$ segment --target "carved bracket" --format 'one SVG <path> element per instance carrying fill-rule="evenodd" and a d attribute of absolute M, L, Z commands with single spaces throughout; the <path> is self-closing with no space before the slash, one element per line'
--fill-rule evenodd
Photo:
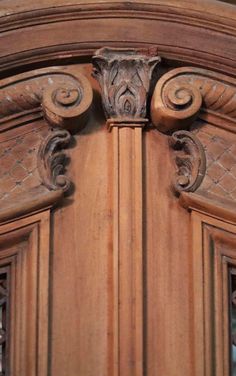
<path fill-rule="evenodd" d="M 173 184 L 175 192 L 179 193 L 183 191 L 189 192 L 193 192 L 197 190 L 201 183 L 205 175 L 206 169 L 206 159 L 204 149 L 199 141 L 196 136 L 187 131 L 175 131 L 170 139 L 170 145 L 174 152 L 174 158 L 177 169 L 175 180 Z"/>
<path fill-rule="evenodd" d="M 160 60 L 160 57 L 156 56 L 156 51 L 146 51 L 127 49 L 103 48 L 98 50 L 93 58 L 94 72 L 94 77 L 99 81 L 102 92 L 103 107 L 106 115 L 109 128 L 116 126 L 143 126 L 148 119 L 145 119 L 146 113 L 146 102 L 149 89 L 152 72 L 154 68 Z"/>
<path fill-rule="evenodd" d="M 84 116 L 87 112 L 92 102 L 92 89 L 88 80 L 85 76 L 78 72 L 76 68 L 66 67 L 53 67 L 49 68 L 45 68 L 18 75 L 1 81 L 0 86 L 0 124 L 8 122 L 37 111 L 42 110 L 45 117 L 51 125 L 73 130 L 81 129 L 85 125 L 84 120 Z"/>
<path fill-rule="evenodd" d="M 37 208 L 54 204 L 71 185 L 65 174 L 66 156 L 63 152 L 64 148 L 68 146 L 71 138 L 69 131 L 73 132 L 85 126 L 89 109 L 92 102 L 92 88 L 87 78 L 82 74 L 76 66 L 71 67 L 57 67 L 45 68 L 25 73 L 0 81 L 0 160 L 1 164 L 0 173 L 0 199 L 1 203 L 0 218 L 4 219 Z M 47 121 L 42 121 L 43 116 Z"/>
<path fill-rule="evenodd" d="M 55 130 L 44 140 L 40 146 L 38 156 L 38 167 L 40 175 L 44 184 L 48 189 L 53 190 L 61 189 L 66 192 L 70 186 L 70 182 L 68 178 L 64 174 L 65 171 L 66 155 L 61 151 L 70 144 L 71 136 L 69 132 L 65 130 Z"/>
<path fill-rule="evenodd" d="M 157 83 L 153 94 L 151 106 L 151 116 L 153 124 L 162 132 L 168 132 L 177 129 L 188 128 L 197 117 L 201 118 L 217 126 L 236 132 L 236 80 L 214 72 L 197 68 L 177 68 L 163 75 Z"/>

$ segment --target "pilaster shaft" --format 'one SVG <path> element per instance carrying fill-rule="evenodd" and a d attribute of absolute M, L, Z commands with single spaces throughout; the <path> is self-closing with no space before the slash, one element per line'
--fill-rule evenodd
<path fill-rule="evenodd" d="M 117 309 L 114 313 L 114 361 L 113 376 L 143 376 L 143 245 L 142 234 L 143 230 L 142 207 L 142 130 L 146 122 L 146 101 L 152 70 L 159 60 L 158 57 L 142 54 L 137 51 L 112 49 L 103 48 L 96 53 L 94 58 L 95 74 L 101 85 L 104 109 L 106 114 L 108 127 L 113 133 L 113 173 L 114 177 L 113 184 L 113 221 L 114 289 L 114 305 Z"/>

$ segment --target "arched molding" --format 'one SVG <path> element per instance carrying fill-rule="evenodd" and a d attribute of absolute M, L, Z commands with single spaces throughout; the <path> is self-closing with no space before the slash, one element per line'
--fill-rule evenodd
<path fill-rule="evenodd" d="M 126 47 L 133 48 L 157 46 L 160 56 L 168 60 L 174 60 L 186 64 L 192 64 L 224 72 L 226 70 L 232 75 L 236 75 L 235 61 L 236 51 L 234 40 L 236 33 L 235 21 L 236 17 L 236 12 L 233 6 L 208 0 L 196 2 L 167 0 L 122 2 L 118 1 L 104 1 L 97 3 L 76 1 L 64 2 L 52 1 L 50 7 L 44 2 L 37 2 L 25 5 L 23 1 L 17 0 L 12 8 L 6 3 L 1 6 L 1 27 L 0 42 L 2 47 L 0 54 L 0 69 L 4 75 L 16 68 L 25 70 L 31 64 L 51 64 L 57 60 L 62 61 L 67 59 L 74 61 L 81 56 L 85 57 L 92 56 L 95 50 L 106 45 L 113 47 Z M 32 32 L 38 38 L 31 38 Z"/>

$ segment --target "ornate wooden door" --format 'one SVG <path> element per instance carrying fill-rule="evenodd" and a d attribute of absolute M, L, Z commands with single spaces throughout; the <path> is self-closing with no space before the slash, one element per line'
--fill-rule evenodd
<path fill-rule="evenodd" d="M 62 0 L 26 2 L 2 0 L 0 8 L 0 292 L 0 375 L 9 376 L 232 376 L 236 374 L 236 295 L 236 41 L 236 12 L 234 6 L 215 1 L 136 0 L 131 2 Z"/>

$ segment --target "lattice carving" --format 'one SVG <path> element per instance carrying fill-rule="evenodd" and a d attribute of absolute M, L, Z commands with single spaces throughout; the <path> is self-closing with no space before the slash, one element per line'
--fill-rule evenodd
<path fill-rule="evenodd" d="M 224 198 L 232 200 L 236 200 L 236 137 L 232 134 L 227 136 L 226 132 L 221 135 L 214 134 L 214 130 L 206 126 L 194 129 L 194 132 L 201 142 L 206 152 L 207 162 L 206 176 L 205 177 L 202 184 L 201 189 L 210 193 L 215 194 Z"/>
<path fill-rule="evenodd" d="M 37 167 L 37 157 L 39 146 L 44 140 L 48 133 L 48 127 L 44 127 L 39 129 L 31 129 L 33 130 L 4 142 L 0 143 L 0 147 L 1 151 L 0 156 L 0 200 L 8 200 L 12 197 L 20 193 L 26 192 L 29 190 L 38 186 L 42 183 Z"/>

